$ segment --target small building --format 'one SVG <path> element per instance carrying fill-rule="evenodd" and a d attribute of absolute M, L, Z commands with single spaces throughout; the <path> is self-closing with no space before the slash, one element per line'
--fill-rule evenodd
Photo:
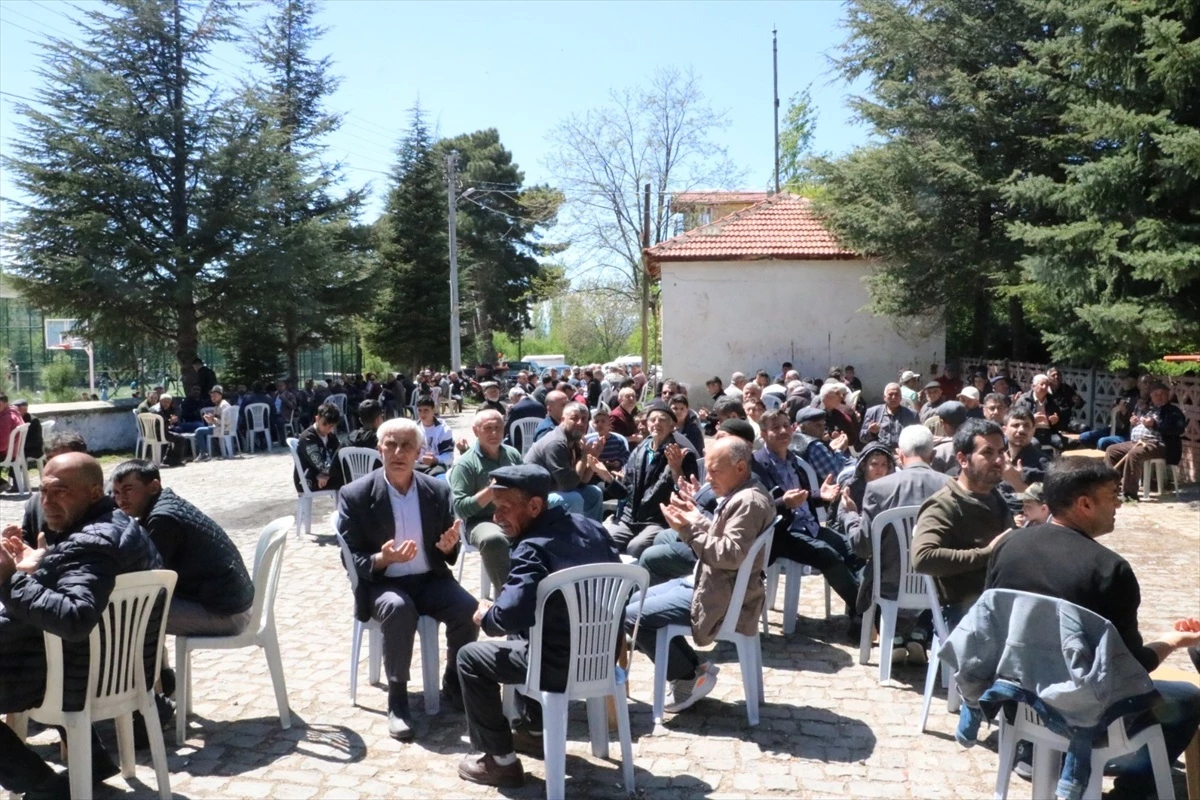
<path fill-rule="evenodd" d="M 870 260 L 844 247 L 816 216 L 808 199 L 781 192 L 647 249 L 647 267 L 661 285 L 662 361 L 665 375 L 688 383 L 693 402 L 710 403 L 703 383 L 715 374 L 728 384 L 731 372 L 765 369 L 774 377 L 787 360 L 804 376 L 824 377 L 832 365 L 854 365 L 868 399 L 882 397 L 882 388 L 906 368 L 925 374 L 932 364 L 942 365 L 945 349 L 945 328 L 940 322 L 924 317 L 892 318 L 871 314 L 866 279 L 873 269 Z"/>

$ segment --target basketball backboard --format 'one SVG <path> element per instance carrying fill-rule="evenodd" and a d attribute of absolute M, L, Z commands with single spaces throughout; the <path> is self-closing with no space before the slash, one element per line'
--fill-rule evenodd
<path fill-rule="evenodd" d="M 46 349 L 83 349 L 87 343 L 79 334 L 83 331 L 75 329 L 79 322 L 75 319 L 54 319 L 46 318 L 44 322 L 44 337 Z"/>

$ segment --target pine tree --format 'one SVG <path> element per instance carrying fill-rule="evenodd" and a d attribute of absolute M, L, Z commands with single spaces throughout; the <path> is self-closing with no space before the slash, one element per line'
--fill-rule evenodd
<path fill-rule="evenodd" d="M 225 0 L 109 0 L 104 6 L 84 11 L 79 23 L 83 34 L 77 42 L 53 39 L 44 46 L 37 106 L 18 106 L 23 119 L 7 165 L 25 199 L 15 200 L 16 217 L 6 231 L 15 238 L 14 259 L 23 294 L 39 307 L 81 319 L 93 340 L 121 342 L 148 339 L 171 344 L 184 379 L 190 382 L 201 322 L 233 315 L 255 290 L 243 280 L 274 164 L 260 135 L 255 112 L 207 83 L 206 56 L 214 43 L 233 39 L 234 21 Z"/>
<path fill-rule="evenodd" d="M 269 128 L 277 161 L 272 183 L 271 220 L 259 237 L 258 279 L 263 302 L 256 315 L 243 315 L 229 321 L 231 325 L 252 325 L 253 333 L 231 336 L 240 346 L 286 352 L 288 374 L 297 376 L 299 350 L 319 345 L 345 331 L 353 314 L 361 309 L 368 290 L 366 260 L 354 245 L 353 218 L 364 197 L 360 190 L 334 195 L 341 176 L 338 165 L 322 162 L 324 137 L 340 128 L 341 116 L 326 112 L 323 103 L 339 82 L 330 75 L 330 58 L 314 58 L 312 51 L 325 31 L 314 22 L 321 5 L 315 0 L 271 0 L 271 12 L 255 40 L 255 59 L 265 67 L 267 81 L 250 90 Z M 239 360 L 255 363 L 263 360 L 246 356 Z"/>
<path fill-rule="evenodd" d="M 1053 171 L 1062 158 L 1057 101 L 1019 78 L 1028 43 L 1043 40 L 1051 34 L 1021 2 L 998 3 L 981 0 L 852 0 L 848 13 L 850 36 L 838 65 L 845 79 L 868 78 L 870 95 L 852 100 L 857 116 L 870 126 L 876 142 L 837 160 L 819 159 L 813 166 L 823 185 L 817 196 L 818 208 L 851 246 L 878 259 L 879 267 L 870 282 L 874 310 L 891 315 L 930 314 L 966 329 L 956 343 L 974 353 L 1009 342 L 1012 357 L 1027 355 L 1020 261 L 1024 248 L 1007 236 L 1013 213 L 1002 189 L 1016 170 Z M 1007 315 L 1006 330 L 995 325 Z"/>
<path fill-rule="evenodd" d="M 434 141 L 419 103 L 410 110 L 410 125 L 402 141 L 385 212 L 377 224 L 380 270 L 378 299 L 366 332 L 371 351 L 390 362 L 411 367 L 449 364 L 449 266 L 445 172 L 434 151 Z"/>
<path fill-rule="evenodd" d="M 1123 354 L 1133 364 L 1172 352 L 1196 352 L 1200 347 L 1200 6 L 1173 0 L 1088 0 L 1046 5 L 1043 21 L 1057 36 L 1029 47 L 1033 63 L 1024 76 L 1030 91 L 1045 91 L 1063 104 L 1064 142 L 1072 155 L 1050 169 L 1027 166 L 1004 195 L 1024 212 L 1012 227 L 1013 236 L 1029 248 L 1022 263 L 1034 285 L 1030 300 L 1055 357 L 1100 360 Z"/>
<path fill-rule="evenodd" d="M 524 175 L 494 128 L 442 140 L 435 149 L 440 154 L 457 153 L 460 185 L 470 192 L 458 204 L 458 230 L 461 310 L 460 319 L 468 322 L 467 343 L 475 339 L 480 362 L 494 363 L 496 356 L 494 336 L 497 332 L 515 336 L 529 326 L 529 306 L 542 298 L 537 294 L 543 267 L 537 257 L 559 252 L 563 246 L 542 241 L 542 229 L 553 225 L 563 196 L 547 186 L 523 187 Z"/>

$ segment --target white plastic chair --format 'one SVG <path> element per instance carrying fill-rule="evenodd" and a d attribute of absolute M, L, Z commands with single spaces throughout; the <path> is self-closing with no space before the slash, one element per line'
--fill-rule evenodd
<path fill-rule="evenodd" d="M 783 628 L 785 635 L 791 635 L 794 631 L 799 612 L 799 601 L 802 576 L 821 576 L 821 572 L 816 568 L 784 558 L 778 558 L 767 570 L 767 591 L 762 620 L 762 629 L 764 634 L 768 633 L 768 623 L 767 608 L 776 608 L 777 592 L 781 576 L 786 579 L 783 615 Z M 806 460 L 799 458 L 800 466 L 804 469 L 811 492 L 818 491 L 821 484 L 813 467 Z M 832 591 L 827 581 L 825 587 L 825 616 L 827 620 L 831 615 L 832 603 Z M 827 510 L 823 507 L 818 507 L 816 512 L 818 523 L 823 526 L 827 523 Z"/>
<path fill-rule="evenodd" d="M 340 415 L 339 426 L 344 428 L 348 433 L 350 430 L 349 421 L 346 409 L 347 397 L 343 392 L 336 394 L 332 394 L 327 398 L 325 402 L 333 404 L 338 408 Z"/>
<path fill-rule="evenodd" d="M 222 410 L 218 424 L 214 426 L 213 432 L 208 441 L 209 455 L 212 456 L 213 441 L 217 440 L 223 457 L 232 458 L 236 447 L 240 448 L 237 435 L 238 417 L 238 406 L 231 404 Z"/>
<path fill-rule="evenodd" d="M 62 710 L 64 662 L 60 637 L 44 632 L 47 667 L 45 696 L 40 707 L 9 716 L 9 724 L 20 739 L 25 740 L 28 720 L 65 728 L 71 796 L 74 800 L 89 800 L 93 796 L 92 763 L 92 723 L 109 719 L 115 719 L 122 776 L 128 779 L 135 775 L 133 713 L 140 710 L 145 720 L 160 799 L 169 800 L 171 793 L 165 745 L 152 686 L 146 683 L 145 655 L 147 636 L 154 636 L 155 663 L 149 674 L 158 675 L 169 605 L 177 577 L 174 571 L 160 570 L 119 574 L 105 611 L 89 636 L 90 663 L 84 707 L 79 711 Z M 160 625 L 157 631 L 148 631 L 152 610 L 162 596 Z"/>
<path fill-rule="evenodd" d="M 283 666 L 276 632 L 273 610 L 279 583 L 286 533 L 293 523 L 292 517 L 281 517 L 271 522 L 262 530 L 257 544 L 252 575 L 254 593 L 250 620 L 242 633 L 232 636 L 175 636 L 178 703 L 177 707 L 176 744 L 181 746 L 186 740 L 187 716 L 192 710 L 192 694 L 190 660 L 191 652 L 197 650 L 223 650 L 259 647 L 263 649 L 271 675 L 282 728 L 289 729 L 291 724 Z"/>
<path fill-rule="evenodd" d="M 480 573 L 481 599 L 494 599 L 496 592 L 486 570 L 481 556 L 480 559 Z M 459 557 L 457 568 L 457 580 L 461 585 L 466 554 L 479 552 L 477 548 L 470 543 L 464 534 L 461 540 L 462 548 Z"/>
<path fill-rule="evenodd" d="M 150 461 L 156 466 L 160 466 L 163 462 L 163 453 L 169 445 L 165 432 L 165 424 L 161 415 L 149 412 L 137 414 L 140 444 L 138 453 L 139 457 Z"/>
<path fill-rule="evenodd" d="M 1023 739 L 1033 744 L 1033 798 L 1054 797 L 1062 755 L 1068 751 L 1068 740 L 1048 729 L 1035 711 L 1024 703 L 1018 703 L 1013 724 L 1008 723 L 1005 714 L 1000 714 L 997 776 L 994 797 L 998 800 L 1006 800 L 1017 743 Z M 1108 728 L 1106 747 L 1093 747 L 1091 759 L 1091 776 L 1080 800 L 1101 800 L 1104 764 L 1109 760 L 1147 748 L 1150 756 L 1158 800 L 1174 800 L 1175 794 L 1161 726 L 1155 723 L 1130 737 L 1126 732 L 1125 718 L 1114 720 Z"/>
<path fill-rule="evenodd" d="M 311 534 L 312 514 L 312 505 L 314 497 L 327 496 L 336 499 L 337 494 L 336 490 L 329 489 L 321 490 L 310 490 L 304 477 L 304 469 L 298 455 L 298 438 L 287 438 L 287 444 L 292 456 L 296 475 L 300 476 L 301 494 L 297 497 L 296 520 L 296 527 L 297 535 L 306 534 Z"/>
<path fill-rule="evenodd" d="M 438 621 L 431 616 L 419 616 L 417 631 L 420 641 L 424 702 L 427 715 L 437 715 L 440 709 Z M 355 617 L 353 621 L 350 672 L 350 700 L 356 705 L 358 667 L 361 660 L 361 644 L 364 631 L 368 632 L 369 681 L 376 685 L 380 679 L 382 656 L 382 634 L 379 621 L 373 619 L 363 622 Z M 343 565 L 347 572 L 353 597 L 357 589 L 358 577 L 354 567 L 352 554 L 344 538 L 337 528 L 338 514 L 335 510 L 330 519 L 330 525 L 339 544 Z"/>
<path fill-rule="evenodd" d="M 28 422 L 14 428 L 10 434 L 6 456 L 0 463 L 0 469 L 11 468 L 18 491 L 22 494 L 26 494 L 30 492 L 31 479 L 24 453 L 29 427 Z"/>
<path fill-rule="evenodd" d="M 851 392 L 847 397 L 845 402 L 846 406 L 852 409 L 856 408 L 862 393 L 862 390 L 857 390 Z"/>
<path fill-rule="evenodd" d="M 534 442 L 534 437 L 536 430 L 543 420 L 536 418 L 526 418 L 514 421 L 513 433 L 514 437 L 519 435 L 520 439 L 520 448 L 522 455 L 526 454 Z"/>
<path fill-rule="evenodd" d="M 56 420 L 47 420 L 41 422 L 41 429 L 43 438 L 43 442 L 49 437 L 56 425 Z M 27 459 L 26 467 L 28 471 L 28 461 L 33 460 L 35 463 L 39 473 L 39 479 L 44 469 L 46 458 L 43 449 L 43 454 L 35 459 Z"/>
<path fill-rule="evenodd" d="M 1158 496 L 1167 495 L 1167 482 L 1168 474 L 1175 488 L 1173 493 L 1177 493 L 1179 485 L 1179 467 L 1175 465 L 1169 465 L 1164 457 L 1155 459 L 1147 459 L 1143 464 L 1143 474 L 1140 489 L 1140 493 L 1143 499 L 1149 499 L 1151 495 L 1151 481 L 1154 471 L 1157 470 L 1157 478 Z"/>
<path fill-rule="evenodd" d="M 598 758 L 608 758 L 608 725 L 605 699 L 611 697 L 615 704 L 626 794 L 634 794 L 635 786 L 631 734 L 625 686 L 626 677 L 615 661 L 617 639 L 623 628 L 627 601 L 635 589 L 644 597 L 649 581 L 649 572 L 641 566 L 625 564 L 590 564 L 565 569 L 549 575 L 538 584 L 535 623 L 529 632 L 528 667 L 524 685 L 504 685 L 505 706 L 512 715 L 516 691 L 535 700 L 543 707 L 543 742 L 545 750 L 546 794 L 548 800 L 562 800 L 565 796 L 565 773 L 568 703 L 573 700 L 586 700 L 589 729 L 593 755 Z M 543 636 L 542 622 L 547 598 L 559 591 L 566 602 L 570 631 L 570 667 L 564 692 L 550 692 L 541 690 L 541 675 Z M 634 632 L 640 623 L 641 607 L 640 602 Z"/>
<path fill-rule="evenodd" d="M 771 393 L 761 395 L 762 402 L 767 410 L 775 410 L 781 407 L 783 400 L 778 394 Z"/>
<path fill-rule="evenodd" d="M 756 539 L 738 570 L 726 615 L 713 639 L 720 641 L 729 641 L 736 645 L 742 675 L 748 720 L 752 726 L 759 723 L 759 704 L 763 694 L 761 643 L 758 631 L 752 637 L 738 633 L 736 627 L 751 578 L 758 580 L 771 547 L 775 524 L 780 520 L 777 516 Z M 675 636 L 691 636 L 691 623 L 685 625 L 671 624 L 659 629 L 657 634 L 655 664 L 653 710 L 653 720 L 656 724 L 662 722 L 667 680 L 666 675 L 669 643 Z M 697 573 L 701 565 L 697 562 Z"/>
<path fill-rule="evenodd" d="M 382 465 L 382 460 L 378 451 L 374 449 L 361 447 L 343 447 L 337 451 L 347 483 L 369 474 Z"/>
<path fill-rule="evenodd" d="M 912 534 L 920 508 L 915 505 L 889 509 L 871 520 L 869 534 L 872 555 L 871 562 L 873 581 L 871 604 L 865 616 L 860 642 L 859 664 L 867 664 L 870 658 L 872 625 L 876 608 L 880 608 L 880 654 L 878 679 L 881 684 L 890 679 L 893 640 L 896 628 L 898 613 L 901 609 L 919 611 L 930 609 L 935 617 L 935 628 L 940 626 L 939 636 L 945 641 L 944 623 L 939 623 L 941 616 L 940 606 L 936 601 L 936 592 L 930 597 L 927 576 L 912 571 L 910 558 Z M 896 545 L 899 552 L 899 589 L 896 600 L 880 598 L 882 534 L 890 526 L 894 528 Z"/>
<path fill-rule="evenodd" d="M 250 453 L 254 453 L 256 441 L 256 434 L 264 434 L 267 452 L 269 453 L 273 446 L 272 434 L 268 423 L 271 407 L 264 403 L 255 403 L 244 407 L 244 413 L 247 418 L 246 442 Z"/>

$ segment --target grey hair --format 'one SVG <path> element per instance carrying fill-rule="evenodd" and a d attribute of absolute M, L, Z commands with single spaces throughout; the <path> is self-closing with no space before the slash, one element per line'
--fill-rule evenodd
<path fill-rule="evenodd" d="M 1039 373 L 1034 376 L 1031 382 L 1031 386 L 1035 386 L 1044 383 L 1048 383 L 1049 379 L 1047 375 Z"/>
<path fill-rule="evenodd" d="M 838 382 L 827 382 L 821 386 L 819 396 L 822 398 L 833 392 L 837 392 L 844 397 L 850 393 L 850 389 L 846 384 Z"/>
<path fill-rule="evenodd" d="M 585 404 L 578 402 L 569 402 L 564 406 L 563 411 L 564 416 L 569 411 L 575 411 L 583 413 L 585 417 L 590 419 L 590 412 L 588 408 Z"/>
<path fill-rule="evenodd" d="M 521 386 L 514 386 L 509 390 L 508 395 L 510 402 L 514 402 L 526 396 L 526 392 Z"/>
<path fill-rule="evenodd" d="M 753 450 L 750 443 L 736 436 L 726 436 L 714 444 L 713 451 L 729 459 L 729 464 L 743 463 L 748 472 L 751 468 Z"/>
<path fill-rule="evenodd" d="M 424 436 L 420 426 L 416 421 L 402 417 L 385 420 L 376 431 L 378 441 L 382 442 L 387 435 L 391 434 L 401 439 L 410 437 L 418 443 L 423 442 Z"/>
<path fill-rule="evenodd" d="M 925 425 L 917 424 L 903 427 L 899 437 L 898 446 L 902 454 L 909 457 L 916 456 L 925 458 L 932 454 L 933 448 L 933 433 Z"/>

